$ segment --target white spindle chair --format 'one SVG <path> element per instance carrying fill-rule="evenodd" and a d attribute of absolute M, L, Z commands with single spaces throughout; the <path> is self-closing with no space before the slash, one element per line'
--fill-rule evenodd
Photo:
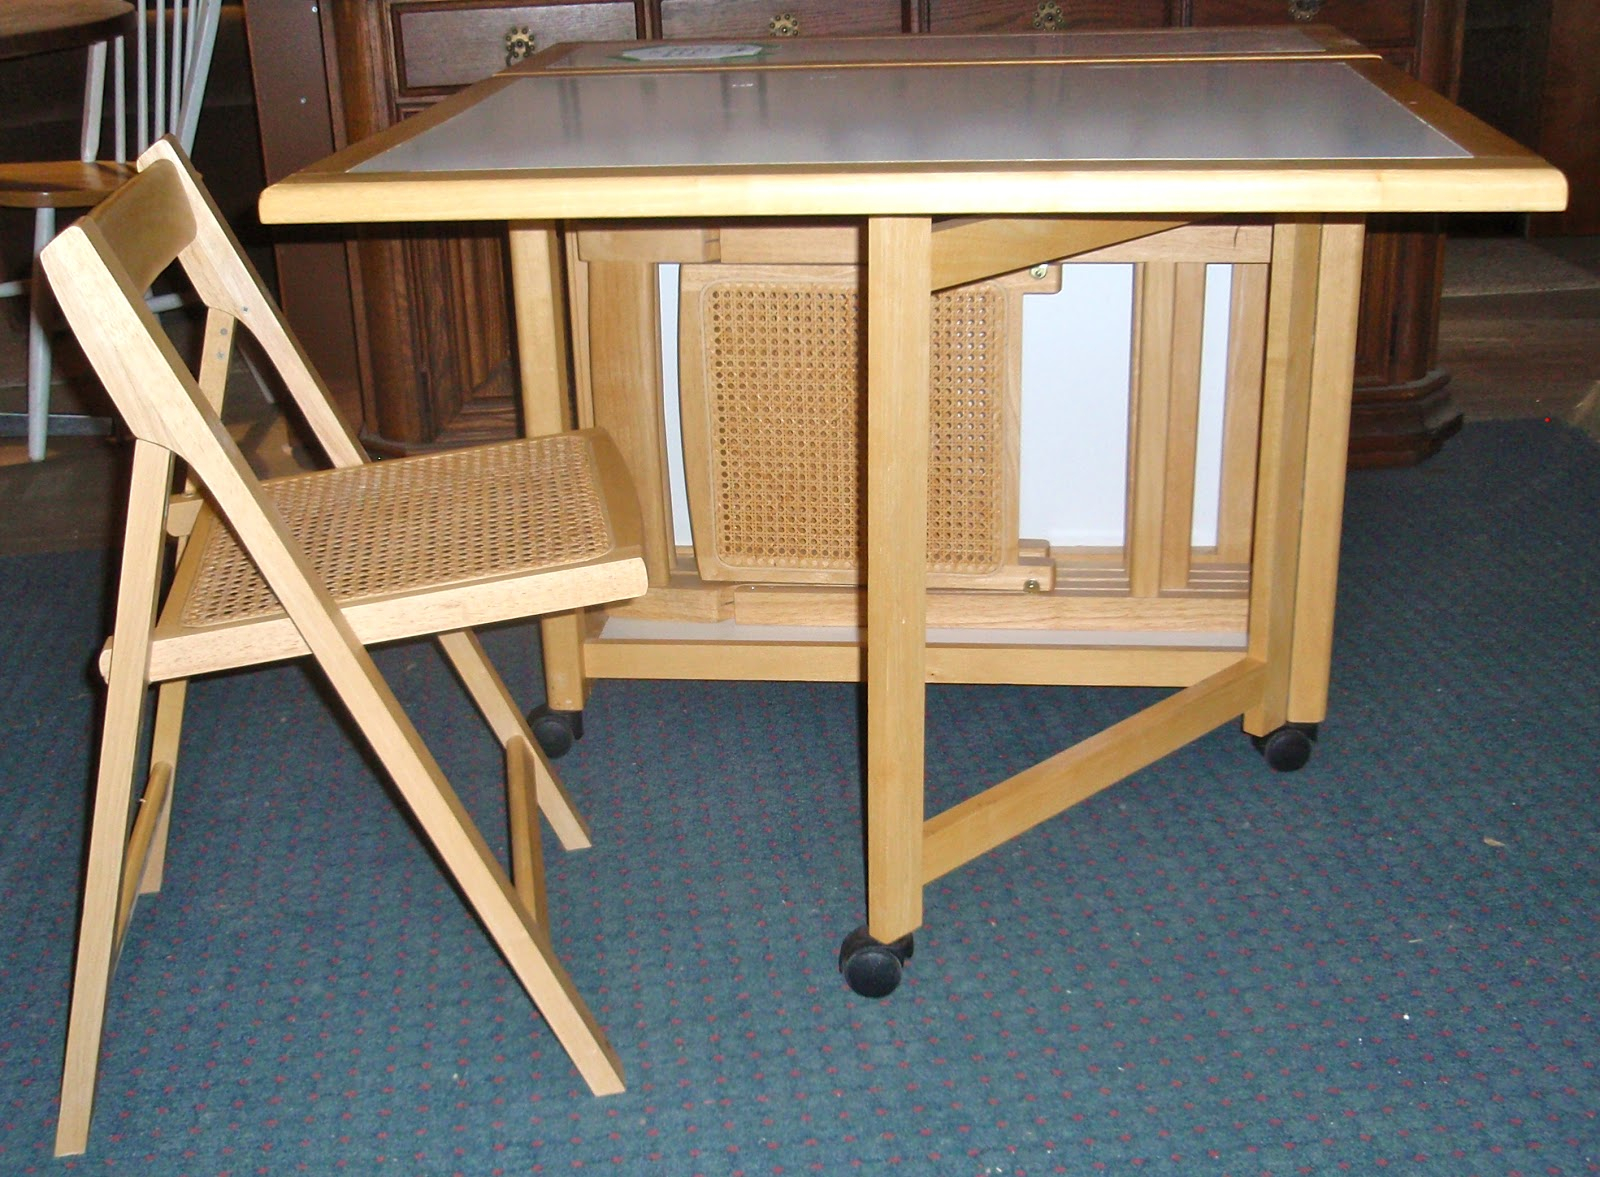
<path fill-rule="evenodd" d="M 220 19 L 221 0 L 136 0 L 137 16 L 131 88 L 124 38 L 92 44 L 87 50 L 85 89 L 78 159 L 0 163 L 0 208 L 32 209 L 34 214 L 33 277 L 0 283 L 0 297 L 27 295 L 30 301 L 28 347 L 26 427 L 30 460 L 40 461 L 46 453 L 52 364 L 50 324 L 53 316 L 46 284 L 39 279 L 36 258 L 57 231 L 57 210 L 79 211 L 95 206 L 134 173 L 131 161 L 162 136 L 171 134 L 188 153 L 192 148 Z M 110 159 L 100 157 L 108 96 L 112 115 Z M 93 428 L 93 420 L 57 417 L 62 428 Z M 157 310 L 171 309 L 180 300 L 169 294 L 153 304 Z"/>

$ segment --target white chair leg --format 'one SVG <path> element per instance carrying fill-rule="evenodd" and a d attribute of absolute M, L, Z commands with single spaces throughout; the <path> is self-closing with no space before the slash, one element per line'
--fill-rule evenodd
<path fill-rule="evenodd" d="M 36 262 L 30 292 L 27 386 L 28 408 L 28 454 L 30 461 L 39 461 L 45 458 L 52 365 L 50 342 L 45 325 L 50 290 Z M 36 211 L 33 255 L 35 259 L 55 235 L 55 209 L 41 208 Z"/>

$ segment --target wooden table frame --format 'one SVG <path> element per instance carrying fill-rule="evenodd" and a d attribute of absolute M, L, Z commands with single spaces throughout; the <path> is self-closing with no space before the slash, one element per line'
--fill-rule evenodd
<path fill-rule="evenodd" d="M 264 222 L 499 220 L 508 223 L 525 426 L 538 433 L 570 425 L 562 221 L 828 217 L 864 227 L 866 522 L 865 652 L 841 642 L 809 650 L 799 675 L 771 671 L 772 650 L 687 642 L 638 654 L 627 673 L 693 677 L 864 678 L 866 694 L 867 925 L 872 941 L 889 945 L 921 926 L 923 886 L 1236 716 L 1254 736 L 1323 718 L 1326 706 L 1365 214 L 1375 212 L 1561 208 L 1565 181 L 1542 161 L 1339 36 L 1324 32 L 1314 56 L 1332 55 L 1467 150 L 1465 158 L 1325 160 L 738 166 L 431 172 L 350 169 L 474 106 L 530 72 L 562 69 L 570 51 L 561 47 L 267 190 L 261 211 Z M 1164 226 L 1239 215 L 1265 220 L 1271 235 L 1248 614 L 1242 650 L 1074 651 L 1076 682 L 1170 681 L 1181 688 L 1157 704 L 933 817 L 924 812 L 925 684 L 943 678 L 983 681 L 993 650 L 927 645 L 926 496 L 928 460 L 929 292 L 1149 234 L 1151 217 Z M 594 352 L 595 380 L 637 382 L 658 330 L 639 281 L 591 274 L 586 330 L 636 334 L 638 348 Z M 550 704 L 581 709 L 588 674 L 606 658 L 603 644 L 589 644 L 582 617 L 569 616 L 544 623 Z M 1056 653 L 1025 649 L 1008 653 L 1010 681 L 1061 681 Z M 1119 59 L 1164 58 L 1203 43 L 1161 33 L 1162 44 Z M 861 44 L 819 43 L 810 52 L 836 62 L 861 54 Z M 1066 62 L 1080 41 L 1054 42 Z M 618 438 L 625 453 L 655 444 Z"/>

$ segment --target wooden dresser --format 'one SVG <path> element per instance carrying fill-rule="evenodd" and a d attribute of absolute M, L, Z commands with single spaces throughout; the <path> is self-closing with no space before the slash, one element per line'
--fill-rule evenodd
<path fill-rule="evenodd" d="M 328 0 L 319 7 L 283 0 L 246 0 L 269 180 L 396 122 L 539 48 L 563 41 L 641 38 L 754 39 L 781 36 L 982 32 L 1320 22 L 1337 26 L 1444 93 L 1455 91 L 1465 0 L 770 0 L 594 0 L 530 3 L 513 0 Z M 349 375 L 336 393 L 374 443 L 405 449 L 509 433 L 514 428 L 510 329 L 501 237 L 478 228 L 364 231 L 344 262 L 321 241 L 280 250 L 280 275 L 286 311 L 325 370 Z M 1369 226 L 1351 445 L 1356 464 L 1404 464 L 1432 454 L 1460 423 L 1434 359 L 1442 239 L 1437 225 L 1418 218 L 1378 218 Z M 301 82 L 297 101 L 289 101 L 282 75 L 321 58 L 326 92 Z M 355 337 L 324 309 L 341 282 L 354 291 Z"/>

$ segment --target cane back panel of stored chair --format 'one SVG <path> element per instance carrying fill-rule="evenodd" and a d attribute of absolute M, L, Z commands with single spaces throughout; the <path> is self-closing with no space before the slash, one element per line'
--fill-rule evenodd
<path fill-rule="evenodd" d="M 684 265 L 680 272 L 680 378 L 687 490 L 699 575 L 705 581 L 852 584 L 860 582 L 863 423 L 860 409 L 864 380 L 858 269 L 848 265 Z M 950 289 L 933 296 L 929 569 L 933 585 L 1020 589 L 1041 575 L 1038 564 L 1019 564 L 1018 512 L 1021 296 L 1049 281 L 1024 273 Z"/>

